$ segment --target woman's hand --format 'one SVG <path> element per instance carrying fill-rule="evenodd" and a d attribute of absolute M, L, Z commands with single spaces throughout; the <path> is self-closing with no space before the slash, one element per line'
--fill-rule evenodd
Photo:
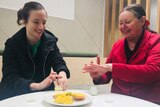
<path fill-rule="evenodd" d="M 94 79 L 95 79 L 101 75 L 107 72 L 111 72 L 112 70 L 112 64 L 105 64 L 101 65 L 103 64 L 100 65 L 100 59 L 101 58 L 97 57 L 96 63 L 90 62 L 90 64 L 85 64 L 83 68 L 84 72 L 82 73 L 90 73 L 90 76 Z"/>
<path fill-rule="evenodd" d="M 31 90 L 35 91 L 38 90 L 42 90 L 46 88 L 52 84 L 53 82 L 54 81 L 58 78 L 63 78 L 59 75 L 56 74 L 58 73 L 51 71 L 50 75 L 41 82 L 39 83 L 31 83 L 30 86 Z"/>
<path fill-rule="evenodd" d="M 57 80 L 59 86 L 62 87 L 62 90 L 66 90 L 68 86 L 68 80 L 65 72 L 63 71 L 62 70 L 59 74 L 60 77 L 62 77 Z"/>
<path fill-rule="evenodd" d="M 82 73 L 90 73 L 91 77 L 94 77 L 99 76 L 107 72 L 108 70 L 108 65 L 104 64 L 105 65 L 100 65 L 92 63 L 88 64 L 84 64 L 86 65 L 83 67 L 84 72 Z"/>

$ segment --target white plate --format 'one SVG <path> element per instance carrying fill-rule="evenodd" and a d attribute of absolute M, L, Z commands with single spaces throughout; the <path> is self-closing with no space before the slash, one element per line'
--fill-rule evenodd
<path fill-rule="evenodd" d="M 54 92 L 50 92 L 45 95 L 43 100 L 47 103 L 54 105 L 61 106 L 71 107 L 72 106 L 78 106 L 87 104 L 92 102 L 92 96 L 86 93 L 81 91 L 72 90 L 70 91 L 64 91 L 67 92 L 77 92 L 82 93 L 86 95 L 85 99 L 83 100 L 77 101 L 79 100 L 76 101 L 74 100 L 73 104 L 59 104 L 55 102 L 54 103 L 53 95 L 56 93 Z"/>

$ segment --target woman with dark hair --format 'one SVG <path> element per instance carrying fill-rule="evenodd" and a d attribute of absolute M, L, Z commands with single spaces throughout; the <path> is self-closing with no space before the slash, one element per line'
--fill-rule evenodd
<path fill-rule="evenodd" d="M 111 89 L 111 92 L 116 93 L 123 94 L 131 96 L 136 97 L 156 103 L 160 103 L 160 64 L 160 37 L 157 33 L 152 33 L 146 29 L 146 15 L 144 10 L 140 5 L 136 4 L 132 4 L 130 5 L 125 7 L 121 12 L 119 16 L 119 29 L 123 35 L 125 37 L 120 40 L 117 41 L 113 46 L 110 54 L 107 59 L 106 64 L 102 64 L 92 63 L 86 64 L 83 69 L 85 73 L 86 72 L 90 73 L 91 77 L 93 78 L 93 82 L 96 84 L 102 84 L 109 83 L 112 78 L 113 82 Z"/>
<path fill-rule="evenodd" d="M 24 5 L 23 9 L 20 9 L 17 13 L 18 18 L 17 21 L 18 25 L 24 25 L 24 27 L 22 28 L 10 38 L 6 41 L 5 45 L 5 49 L 3 55 L 3 65 L 2 69 L 3 73 L 3 77 L 0 86 L 0 99 L 3 99 L 22 94 L 38 91 L 50 90 L 54 90 L 54 86 L 53 82 L 56 80 L 63 90 L 66 90 L 68 82 L 68 78 L 70 77 L 70 73 L 62 56 L 57 46 L 57 42 L 58 40 L 52 33 L 47 30 L 45 30 L 45 27 L 47 19 L 47 14 L 44 8 L 40 3 L 36 2 L 29 2 Z M 50 71 L 52 67 L 53 71 Z"/>

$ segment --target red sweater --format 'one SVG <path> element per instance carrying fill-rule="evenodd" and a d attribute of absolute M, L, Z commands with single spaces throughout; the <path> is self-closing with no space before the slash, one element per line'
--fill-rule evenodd
<path fill-rule="evenodd" d="M 123 94 L 140 98 L 153 102 L 160 102 L 160 36 L 156 34 L 153 34 L 147 31 L 145 31 L 144 36 L 139 46 L 139 47 L 130 59 L 128 64 L 126 64 L 127 61 L 125 53 L 124 39 L 120 40 L 115 43 L 107 60 L 107 63 L 112 63 L 112 74 L 108 72 L 107 74 L 102 75 L 102 78 L 101 83 L 106 83 L 113 79 L 113 83 L 112 85 L 111 92 Z"/>

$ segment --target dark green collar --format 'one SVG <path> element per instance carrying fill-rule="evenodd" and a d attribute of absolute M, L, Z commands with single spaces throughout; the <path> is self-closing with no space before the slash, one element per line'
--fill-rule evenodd
<path fill-rule="evenodd" d="M 33 57 L 36 55 L 37 51 L 38 48 L 41 42 L 41 41 L 40 39 L 37 43 L 31 46 L 32 54 Z"/>

